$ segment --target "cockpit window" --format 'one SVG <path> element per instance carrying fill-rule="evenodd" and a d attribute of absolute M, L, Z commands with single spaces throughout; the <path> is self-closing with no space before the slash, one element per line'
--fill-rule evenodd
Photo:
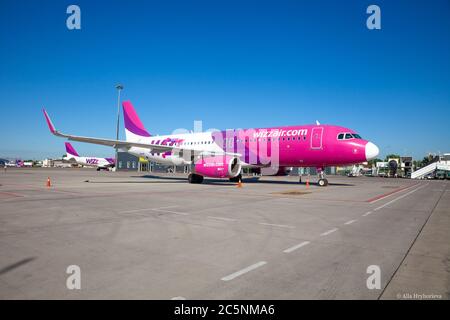
<path fill-rule="evenodd" d="M 356 139 L 362 139 L 360 135 L 359 134 L 346 132 L 347 133 L 339 133 L 337 137 L 338 140 L 347 140 L 355 138 Z"/>

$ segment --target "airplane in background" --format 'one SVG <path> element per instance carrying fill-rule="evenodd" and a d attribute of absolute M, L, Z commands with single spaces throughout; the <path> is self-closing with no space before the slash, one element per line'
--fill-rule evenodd
<path fill-rule="evenodd" d="M 15 167 L 19 168 L 24 167 L 24 161 L 22 160 L 12 160 L 10 161 L 4 160 L 4 167 Z"/>
<path fill-rule="evenodd" d="M 85 166 L 97 167 L 97 171 L 103 170 L 101 169 L 107 170 L 112 167 L 114 167 L 115 161 L 113 158 L 86 157 L 81 157 L 69 142 L 65 142 L 66 152 L 66 156 L 62 158 L 65 161 L 75 163 Z"/>
<path fill-rule="evenodd" d="M 235 182 L 240 181 L 242 168 L 251 168 L 256 170 L 273 169 L 273 176 L 282 173 L 289 167 L 316 167 L 319 175 L 318 186 L 328 186 L 328 181 L 324 175 L 324 168 L 328 166 L 341 166 L 361 163 L 375 158 L 379 153 L 378 147 L 373 143 L 361 138 L 355 131 L 341 126 L 316 124 L 310 125 L 291 126 L 251 129 L 239 129 L 233 130 L 153 136 L 148 132 L 139 118 L 130 101 L 122 102 L 126 137 L 126 141 L 79 136 L 62 133 L 56 130 L 47 112 L 43 110 L 48 126 L 52 134 L 74 141 L 110 146 L 157 163 L 177 165 L 191 165 L 191 172 L 188 177 L 189 183 L 201 183 L 204 177 L 227 178 Z"/>

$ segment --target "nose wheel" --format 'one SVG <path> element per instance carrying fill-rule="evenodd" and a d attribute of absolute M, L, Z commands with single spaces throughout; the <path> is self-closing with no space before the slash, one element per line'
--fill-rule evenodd
<path fill-rule="evenodd" d="M 320 187 L 324 187 L 328 185 L 328 181 L 325 177 L 325 176 L 324 172 L 322 168 L 317 168 L 317 169 L 319 173 L 319 177 L 318 184 Z"/>

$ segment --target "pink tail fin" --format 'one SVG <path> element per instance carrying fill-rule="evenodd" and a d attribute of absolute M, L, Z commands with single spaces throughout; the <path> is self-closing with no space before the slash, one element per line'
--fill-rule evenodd
<path fill-rule="evenodd" d="M 123 105 L 124 117 L 124 121 L 126 130 L 127 130 L 135 135 L 144 137 L 148 137 L 151 136 L 145 128 L 143 124 L 139 118 L 133 106 L 130 101 L 124 101 L 122 105 Z"/>
<path fill-rule="evenodd" d="M 65 144 L 66 148 L 66 152 L 71 155 L 79 157 L 79 155 L 73 147 L 69 142 L 66 142 Z"/>

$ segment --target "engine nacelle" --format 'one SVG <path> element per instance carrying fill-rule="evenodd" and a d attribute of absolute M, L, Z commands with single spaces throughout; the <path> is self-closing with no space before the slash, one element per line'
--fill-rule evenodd
<path fill-rule="evenodd" d="M 235 177 L 239 175 L 241 171 L 241 163 L 238 157 L 224 155 L 214 156 L 203 157 L 195 162 L 195 173 L 205 176 L 209 177 L 220 178 L 231 178 Z"/>

